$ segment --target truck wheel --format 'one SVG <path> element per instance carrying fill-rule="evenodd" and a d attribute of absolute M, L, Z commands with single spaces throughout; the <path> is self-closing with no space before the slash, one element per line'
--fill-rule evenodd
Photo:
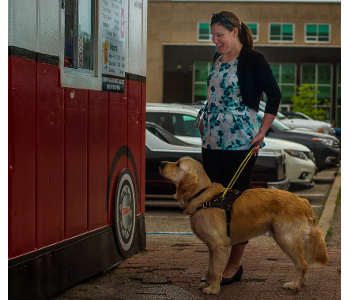
<path fill-rule="evenodd" d="M 131 172 L 127 169 L 123 169 L 118 177 L 118 181 L 116 187 L 114 203 L 114 219 L 116 236 L 119 249 L 123 257 L 129 257 L 133 254 L 132 249 L 132 245 L 135 232 L 136 209 L 135 186 Z"/>

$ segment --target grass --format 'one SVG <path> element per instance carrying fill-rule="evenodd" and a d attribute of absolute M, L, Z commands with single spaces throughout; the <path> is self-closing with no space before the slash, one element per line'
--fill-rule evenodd
<path fill-rule="evenodd" d="M 333 234 L 332 229 L 332 227 L 330 227 L 327 232 L 327 237 L 330 236 L 334 235 Z"/>
<path fill-rule="evenodd" d="M 339 205 L 340 204 L 341 194 L 341 188 L 339 188 L 339 191 L 337 195 L 336 205 Z"/>

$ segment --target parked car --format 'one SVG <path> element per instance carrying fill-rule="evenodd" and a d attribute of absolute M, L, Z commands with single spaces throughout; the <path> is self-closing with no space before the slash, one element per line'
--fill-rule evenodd
<path fill-rule="evenodd" d="M 200 107 L 195 108 L 179 104 L 147 104 L 146 109 L 146 120 L 157 123 L 158 124 L 178 138 L 191 144 L 196 146 L 201 147 L 201 140 L 199 132 L 194 125 Z M 299 185 L 310 186 L 314 185 L 313 178 L 317 170 L 313 153 L 305 146 L 294 142 L 278 139 L 278 140 L 266 137 L 265 140 L 266 145 L 263 149 L 272 151 L 277 150 L 282 150 L 286 157 L 286 174 L 292 185 Z"/>
<path fill-rule="evenodd" d="M 286 118 L 291 119 L 298 119 L 313 120 L 312 118 L 303 113 L 299 112 L 282 111 L 280 113 L 284 115 Z"/>
<path fill-rule="evenodd" d="M 288 116 L 284 115 L 284 112 L 278 112 L 276 118 L 277 116 L 278 120 L 292 129 L 296 129 L 304 131 L 313 131 L 315 132 L 327 134 L 335 136 L 335 131 L 331 124 L 326 122 L 312 119 L 311 118 L 307 119 L 303 118 L 304 119 L 298 118 L 289 118 Z M 259 107 L 260 110 L 264 112 L 266 104 L 265 102 L 261 101 Z"/>
<path fill-rule="evenodd" d="M 155 124 L 146 122 L 146 198 L 168 198 L 173 199 L 175 192 L 175 186 L 162 177 L 159 172 L 160 161 L 177 161 L 180 157 L 189 156 L 202 163 L 201 147 L 192 146 L 180 140 L 174 142 L 175 137 L 164 129 Z M 284 154 L 280 151 L 270 151 L 266 150 L 261 152 L 257 160 L 255 169 L 253 175 L 253 180 L 252 184 L 254 188 L 264 187 L 265 188 L 274 188 L 286 190 L 289 188 L 289 180 L 286 176 L 285 171 Z"/>
<path fill-rule="evenodd" d="M 299 112 L 281 111 L 281 113 L 289 119 L 300 119 L 309 120 L 313 120 L 313 119 L 305 114 Z M 333 127 L 335 135 L 340 141 L 341 139 L 341 128 L 339 128 Z"/>
<path fill-rule="evenodd" d="M 303 131 L 292 129 L 280 121 L 276 118 L 273 122 L 270 128 L 266 134 L 266 137 L 270 137 L 275 138 L 284 139 L 302 144 L 309 148 L 314 154 L 316 165 L 319 171 L 323 170 L 329 167 L 333 167 L 339 164 L 340 158 L 340 144 L 339 140 L 335 137 L 331 135 L 320 133 L 308 131 Z M 263 111 L 259 111 L 257 116 L 260 123 L 264 115 Z"/>
<path fill-rule="evenodd" d="M 335 130 L 335 134 L 337 138 L 341 141 L 341 128 L 334 128 Z"/>
<path fill-rule="evenodd" d="M 201 146 L 200 139 L 200 134 L 198 130 L 194 125 L 198 114 L 199 108 L 195 108 L 187 105 L 176 104 L 160 103 L 146 103 L 146 121 L 155 123 L 162 127 L 180 139 L 193 145 Z"/>
<path fill-rule="evenodd" d="M 286 155 L 285 166 L 286 164 L 286 175 L 290 180 L 290 184 L 295 187 L 297 186 L 310 187 L 314 186 L 315 182 L 314 182 L 313 178 L 317 171 L 317 168 L 314 155 L 312 151 L 307 147 L 299 143 L 294 142 L 282 139 L 276 138 L 265 137 L 264 141 L 266 145 L 263 149 L 275 149 L 283 151 Z"/>

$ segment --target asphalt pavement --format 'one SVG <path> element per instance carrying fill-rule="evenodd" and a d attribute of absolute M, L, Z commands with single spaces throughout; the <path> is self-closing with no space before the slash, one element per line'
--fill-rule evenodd
<path fill-rule="evenodd" d="M 321 216 L 318 227 L 326 237 L 329 261 L 326 267 L 310 267 L 307 284 L 298 292 L 282 289 L 285 283 L 293 280 L 295 269 L 291 260 L 275 243 L 271 237 L 261 236 L 251 240 L 246 248 L 243 260 L 244 272 L 241 281 L 230 285 L 221 287 L 221 292 L 217 295 L 204 295 L 198 287 L 200 278 L 206 273 L 208 261 L 208 251 L 206 246 L 193 235 L 180 235 L 176 237 L 163 235 L 161 239 L 147 235 L 147 248 L 143 251 L 132 256 L 101 276 L 97 276 L 55 296 L 50 299 L 117 299 L 121 300 L 140 299 L 165 299 L 169 300 L 214 299 L 313 299 L 341 299 L 341 259 L 340 236 L 340 204 L 339 193 L 341 185 L 341 172 L 340 167 L 336 174 Z M 339 241 L 334 244 L 328 242 L 331 233 L 339 237 Z"/>

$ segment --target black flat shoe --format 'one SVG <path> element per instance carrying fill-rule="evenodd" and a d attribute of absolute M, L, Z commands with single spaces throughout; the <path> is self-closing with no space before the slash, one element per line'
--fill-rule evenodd
<path fill-rule="evenodd" d="M 234 283 L 232 282 L 240 281 L 241 278 L 243 273 L 243 269 L 242 264 L 240 267 L 234 275 L 230 278 L 222 278 L 220 285 L 226 285 Z"/>

